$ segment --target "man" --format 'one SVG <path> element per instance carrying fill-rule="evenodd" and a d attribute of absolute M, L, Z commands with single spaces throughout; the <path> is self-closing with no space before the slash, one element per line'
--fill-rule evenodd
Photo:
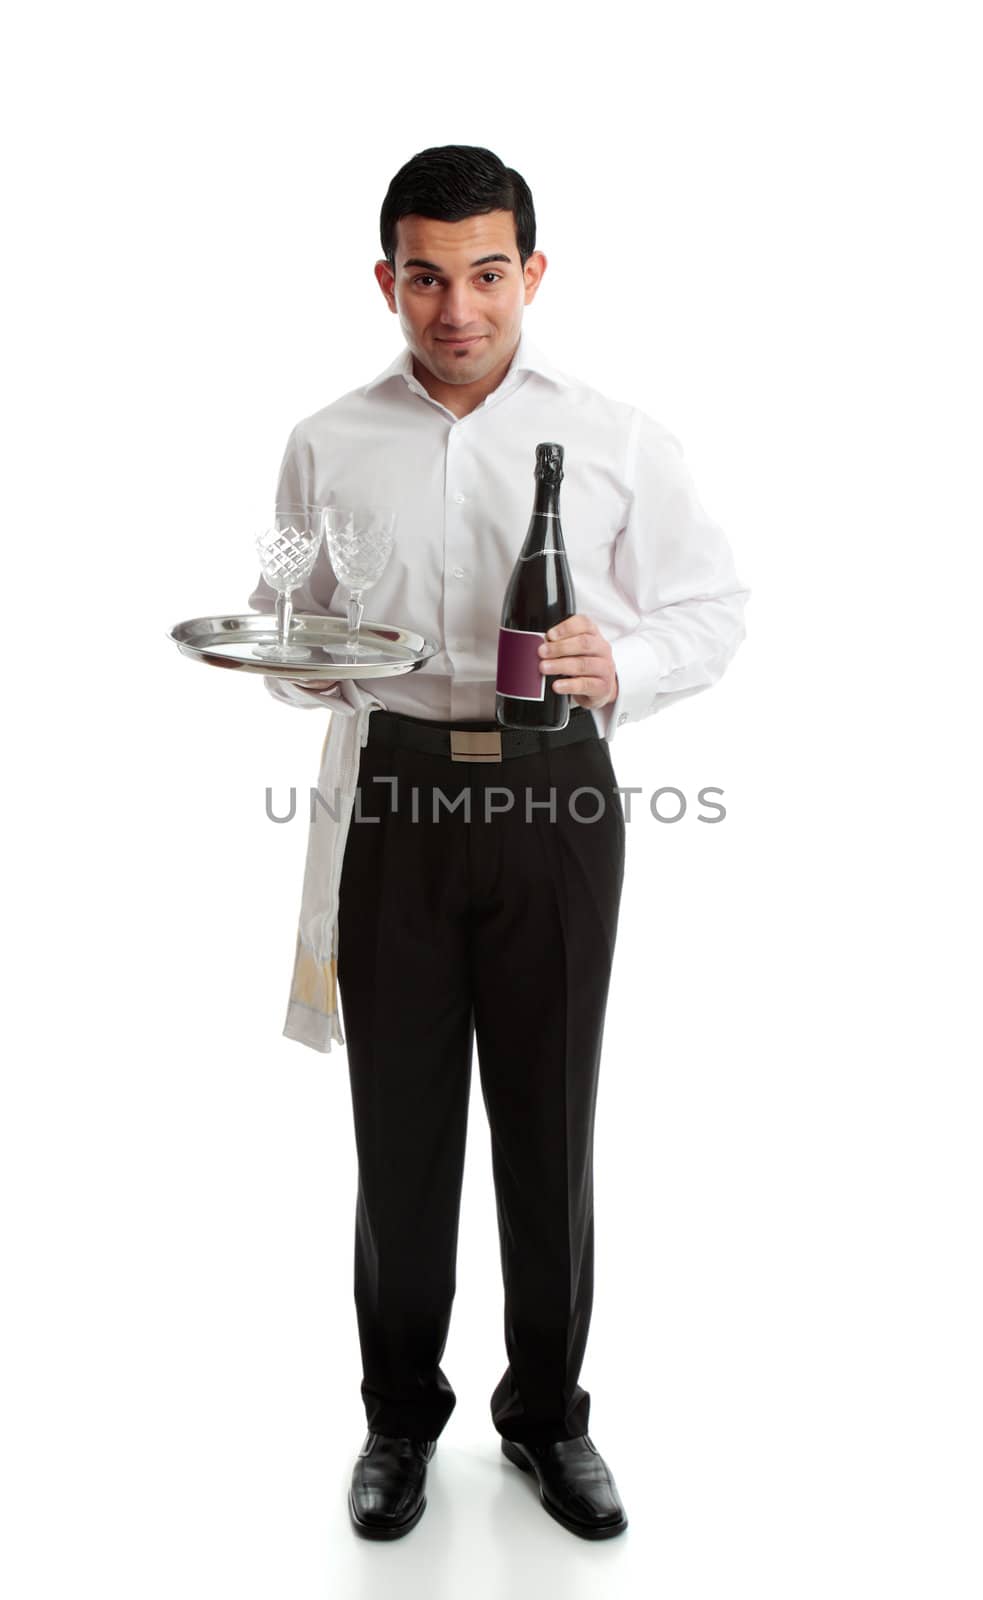
<path fill-rule="evenodd" d="M 398 509 L 396 549 L 371 596 L 371 615 L 411 626 L 440 644 L 419 672 L 371 682 L 384 708 L 373 710 L 358 772 L 359 816 L 346 835 L 338 909 L 338 982 L 343 1000 L 359 1169 L 355 1285 L 368 1433 L 353 1470 L 349 1504 L 355 1530 L 370 1538 L 402 1537 L 424 1513 L 426 1468 L 457 1398 L 440 1366 L 452 1305 L 473 1041 L 491 1135 L 505 1297 L 507 1367 L 490 1400 L 506 1458 L 537 1477 L 542 1505 L 568 1530 L 592 1539 L 621 1533 L 628 1523 L 612 1474 L 587 1433 L 590 1396 L 578 1383 L 591 1314 L 593 1281 L 592 1143 L 601 1041 L 624 867 L 625 824 L 608 747 L 615 729 L 715 683 L 742 639 L 745 597 L 723 535 L 701 508 L 672 435 L 635 408 L 610 400 L 547 363 L 521 328 L 548 264 L 536 247 L 533 202 L 523 178 L 484 148 L 448 145 L 415 155 L 394 177 L 382 208 L 377 282 L 406 339 L 406 350 L 376 379 L 296 425 L 285 453 L 277 500 L 316 504 L 386 503 Z M 541 646 L 541 668 L 572 701 L 565 730 L 531 734 L 501 728 L 495 719 L 496 646 L 503 596 L 530 516 L 536 444 L 547 440 L 566 447 L 561 520 L 579 608 Z M 323 550 L 295 609 L 344 615 L 345 599 Z M 269 678 L 271 692 L 296 704 L 337 703 L 338 685 L 314 689 Z M 468 759 L 465 733 L 483 733 L 492 753 Z M 274 595 L 261 579 L 249 603 L 270 610 Z M 600 795 L 601 815 L 575 801 L 583 789 Z M 430 806 L 439 789 L 449 808 Z"/>

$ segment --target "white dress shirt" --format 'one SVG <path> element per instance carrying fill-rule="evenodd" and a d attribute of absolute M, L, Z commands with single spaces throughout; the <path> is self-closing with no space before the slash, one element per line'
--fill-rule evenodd
<path fill-rule="evenodd" d="M 495 720 L 495 685 L 499 626 L 505 592 L 528 527 L 533 504 L 536 444 L 555 440 L 566 450 L 560 498 L 561 525 L 579 612 L 590 615 L 611 645 L 619 686 L 617 700 L 592 712 L 602 738 L 718 681 L 744 636 L 743 610 L 750 591 L 740 583 L 725 535 L 701 507 L 676 437 L 639 409 L 606 396 L 549 364 L 524 333 L 503 381 L 475 410 L 460 418 L 428 394 L 414 376 L 408 346 L 380 375 L 298 423 L 290 434 L 280 472 L 276 504 L 386 504 L 397 510 L 395 547 L 381 579 L 365 595 L 365 619 L 411 627 L 436 643 L 439 651 L 415 672 L 366 684 L 387 709 L 436 720 Z M 295 611 L 345 616 L 347 599 L 322 544 L 311 578 L 292 595 Z M 339 688 L 317 691 L 269 676 L 265 685 L 276 698 L 304 707 L 337 703 Z M 248 602 L 253 610 L 273 612 L 275 592 L 261 577 Z"/>

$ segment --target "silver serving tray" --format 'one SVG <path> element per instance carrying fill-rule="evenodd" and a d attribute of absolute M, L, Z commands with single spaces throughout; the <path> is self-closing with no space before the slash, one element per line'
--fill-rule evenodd
<path fill-rule="evenodd" d="M 345 649 L 348 628 L 346 618 L 298 613 L 293 614 L 288 641 L 308 648 L 312 654 L 300 661 L 280 661 L 257 654 L 257 645 L 276 642 L 276 619 L 270 612 L 196 617 L 179 623 L 167 633 L 183 654 L 213 666 L 296 680 L 333 680 L 387 677 L 417 671 L 440 647 L 413 630 L 385 622 L 362 621 L 358 634 L 360 650 L 356 657 Z"/>

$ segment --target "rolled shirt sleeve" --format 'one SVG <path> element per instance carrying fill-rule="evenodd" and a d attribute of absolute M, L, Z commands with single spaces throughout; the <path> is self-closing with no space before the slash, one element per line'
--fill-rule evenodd
<path fill-rule="evenodd" d="M 630 424 L 626 471 L 631 496 L 627 520 L 615 543 L 613 579 L 638 617 L 637 627 L 611 641 L 620 692 L 608 708 L 608 738 L 625 722 L 641 720 L 674 702 L 709 688 L 720 678 L 745 635 L 743 612 L 751 591 L 740 582 L 726 537 L 701 506 L 678 439 L 637 408 Z"/>

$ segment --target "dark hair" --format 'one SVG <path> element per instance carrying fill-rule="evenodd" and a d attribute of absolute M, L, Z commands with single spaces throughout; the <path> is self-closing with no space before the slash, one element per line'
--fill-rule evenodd
<path fill-rule="evenodd" d="M 395 267 L 396 225 L 400 218 L 413 213 L 444 222 L 454 222 L 496 210 L 512 211 L 521 267 L 535 249 L 535 216 L 531 192 L 522 176 L 485 148 L 465 145 L 447 145 L 425 149 L 411 158 L 393 177 L 381 209 L 380 234 L 383 253 L 390 266 Z"/>

